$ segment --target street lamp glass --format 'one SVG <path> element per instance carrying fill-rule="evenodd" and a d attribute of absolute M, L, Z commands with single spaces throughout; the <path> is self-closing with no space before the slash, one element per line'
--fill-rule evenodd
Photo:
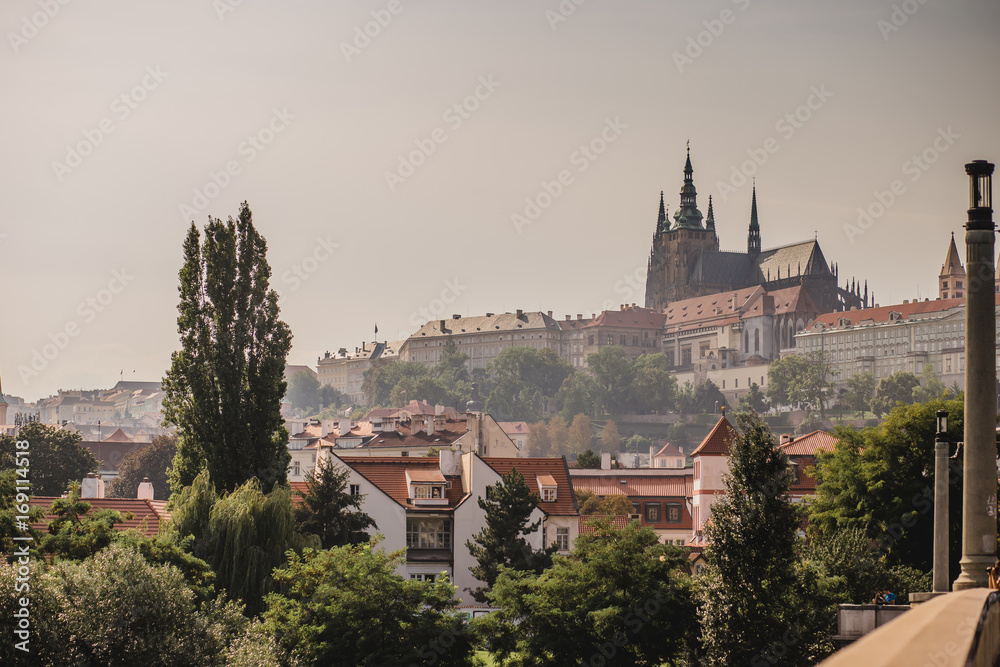
<path fill-rule="evenodd" d="M 937 418 L 937 432 L 938 436 L 947 434 L 947 417 L 948 415 L 947 410 L 937 410 L 936 416 Z"/>

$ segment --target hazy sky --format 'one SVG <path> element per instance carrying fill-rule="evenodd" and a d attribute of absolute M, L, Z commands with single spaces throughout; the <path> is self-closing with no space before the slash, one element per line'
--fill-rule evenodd
<path fill-rule="evenodd" d="M 499 2 L 408 0 L 347 1 L 181 0 L 159 3 L 7 0 L 0 5 L 0 80 L 5 102 L 0 109 L 0 276 L 6 289 L 0 340 L 3 391 L 32 401 L 63 388 L 108 387 L 119 379 L 160 379 L 176 346 L 176 300 L 182 241 L 189 223 L 234 216 L 245 199 L 265 239 L 284 318 L 295 333 L 290 362 L 313 364 L 325 350 L 358 346 L 378 322 L 380 340 L 405 337 L 428 318 L 519 309 L 553 310 L 557 318 L 643 300 L 644 272 L 661 189 L 672 214 L 682 182 L 685 141 L 690 141 L 701 210 L 712 193 L 722 249 L 745 250 L 751 191 L 743 176 L 756 175 L 763 246 L 770 247 L 818 236 L 828 260 L 839 262 L 841 278 L 866 277 L 880 304 L 934 295 L 950 232 L 960 235 L 968 200 L 964 162 L 1000 158 L 1000 4 L 993 0 L 710 1 L 506 0 Z M 859 207 L 873 214 L 859 226 Z"/>

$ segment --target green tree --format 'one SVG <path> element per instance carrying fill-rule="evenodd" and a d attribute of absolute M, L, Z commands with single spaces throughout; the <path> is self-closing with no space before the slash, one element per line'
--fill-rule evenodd
<path fill-rule="evenodd" d="M 92 505 L 81 499 L 79 482 L 70 482 L 66 498 L 59 498 L 53 501 L 50 511 L 55 517 L 48 525 L 48 534 L 43 538 L 40 547 L 43 552 L 71 560 L 82 560 L 91 557 L 117 540 L 118 534 L 115 526 L 132 517 L 130 513 L 123 514 L 115 510 L 107 509 L 90 512 Z"/>
<path fill-rule="evenodd" d="M 176 436 L 169 434 L 156 436 L 151 444 L 126 454 L 119 465 L 117 477 L 109 483 L 107 496 L 115 498 L 136 498 L 139 485 L 147 476 L 152 484 L 155 500 L 168 500 L 171 494 L 169 484 L 169 469 L 177 451 Z"/>
<path fill-rule="evenodd" d="M 750 391 L 740 399 L 740 410 L 751 410 L 760 414 L 765 412 L 771 407 L 765 394 L 756 383 L 752 383 L 750 387 Z"/>
<path fill-rule="evenodd" d="M 631 393 L 634 398 L 633 407 L 638 412 L 663 414 L 676 406 L 677 394 L 678 390 L 676 377 L 671 373 L 671 364 L 668 356 L 662 353 L 641 355 L 634 363 L 635 378 L 632 387 Z"/>
<path fill-rule="evenodd" d="M 350 545 L 322 551 L 305 550 L 302 555 L 290 554 L 287 566 L 275 572 L 275 579 L 287 588 L 287 593 L 270 593 L 265 618 L 270 630 L 297 664 L 340 666 L 400 667 L 415 664 L 466 665 L 471 651 L 471 641 L 463 615 L 458 614 L 454 588 L 445 576 L 434 582 L 403 579 L 395 569 L 406 561 L 403 550 L 387 554 L 373 543 Z"/>
<path fill-rule="evenodd" d="M 920 386 L 918 378 L 910 372 L 904 371 L 898 371 L 891 375 L 880 379 L 874 393 L 871 404 L 872 411 L 879 417 L 890 412 L 898 404 L 908 405 L 913 402 L 914 389 Z"/>
<path fill-rule="evenodd" d="M 262 610 L 264 596 L 276 588 L 272 575 L 272 570 L 285 564 L 287 551 L 319 546 L 319 537 L 299 535 L 295 529 L 290 490 L 284 486 L 275 487 L 268 495 L 263 494 L 256 480 L 250 480 L 222 498 L 218 496 L 207 472 L 202 472 L 191 485 L 174 496 L 171 528 L 177 540 L 187 545 L 193 555 L 206 561 L 216 574 L 216 582 L 234 599 L 243 600 L 248 615 L 255 615 Z"/>
<path fill-rule="evenodd" d="M 569 431 L 567 423 L 558 414 L 549 420 L 548 427 L 548 437 L 551 444 L 549 456 L 569 456 Z"/>
<path fill-rule="evenodd" d="M 487 380 L 485 389 L 488 395 L 485 405 L 485 410 L 498 419 L 518 421 L 538 421 L 546 411 L 549 403 L 557 394 L 560 388 L 574 370 L 551 349 L 538 350 L 526 347 L 511 347 L 504 349 L 491 361 L 486 370 Z"/>
<path fill-rule="evenodd" d="M 371 517 L 360 509 L 364 495 L 348 493 L 349 469 L 338 469 L 331 457 L 323 457 L 306 479 L 306 489 L 302 496 L 302 503 L 294 509 L 294 518 L 300 532 L 318 535 L 323 549 L 369 541 L 368 528 L 378 529 Z"/>
<path fill-rule="evenodd" d="M 815 352 L 804 355 L 793 354 L 771 363 L 768 372 L 769 385 L 766 393 L 773 405 L 801 405 L 808 409 L 818 409 L 825 420 L 825 404 L 827 393 L 833 385 L 832 377 L 834 372 L 826 355 L 822 352 Z"/>
<path fill-rule="evenodd" d="M 574 373 L 566 379 L 559 392 L 559 398 L 563 404 L 560 413 L 564 420 L 570 421 L 578 414 L 585 414 L 589 416 L 595 414 L 595 402 L 596 386 L 592 377 L 583 373 Z"/>
<path fill-rule="evenodd" d="M 822 451 L 817 455 L 815 471 L 818 487 L 809 518 L 809 531 L 812 536 L 829 538 L 842 529 L 862 530 L 877 553 L 889 565 L 905 565 L 929 572 L 932 565 L 936 415 L 938 409 L 948 410 L 948 439 L 954 443 L 963 439 L 964 400 L 958 399 L 896 407 L 880 425 L 859 431 L 845 428 L 836 429 L 838 441 L 831 452 Z M 961 553 L 962 461 L 960 457 L 949 461 L 950 514 L 949 518 L 951 578 L 957 577 Z"/>
<path fill-rule="evenodd" d="M 89 450 L 81 446 L 82 436 L 78 433 L 36 422 L 30 422 L 19 429 L 17 435 L 0 435 L 0 471 L 24 467 L 24 460 L 28 461 L 32 493 L 39 496 L 59 496 L 71 481 L 80 481 L 89 473 L 98 470 L 98 462 Z M 15 448 L 18 441 L 30 443 L 25 457 L 25 450 Z"/>
<path fill-rule="evenodd" d="M 30 535 L 36 544 L 40 539 L 42 534 L 29 526 L 25 532 L 18 523 L 18 517 L 27 516 L 29 522 L 38 522 L 44 518 L 44 509 L 37 507 L 28 507 L 28 512 L 20 512 L 18 508 L 28 502 L 28 494 L 17 490 L 17 473 L 13 470 L 0 471 L 0 551 L 5 554 L 13 554 L 15 547 L 21 544 L 13 538 Z"/>
<path fill-rule="evenodd" d="M 726 399 L 724 395 L 716 384 L 710 380 L 706 380 L 694 388 L 693 401 L 696 410 L 704 414 L 714 414 L 727 404 Z"/>
<path fill-rule="evenodd" d="M 620 415 L 631 404 L 633 387 L 636 377 L 635 369 L 632 361 L 622 347 L 613 345 L 601 348 L 598 352 L 588 356 L 587 361 L 588 367 L 594 380 L 596 402 L 607 414 Z"/>
<path fill-rule="evenodd" d="M 581 515 L 601 515 L 605 516 L 630 515 L 634 513 L 634 506 L 625 494 L 618 494 L 599 497 L 592 491 L 588 489 L 576 489 L 575 494 Z"/>
<path fill-rule="evenodd" d="M 365 393 L 367 405 L 371 407 L 380 406 L 402 407 L 402 404 L 392 403 L 391 398 L 393 391 L 405 380 L 411 381 L 431 375 L 429 368 L 422 363 L 416 362 L 379 360 L 365 375 L 361 389 Z M 411 399 L 419 397 L 407 395 Z"/>
<path fill-rule="evenodd" d="M 645 453 L 649 452 L 649 448 L 653 444 L 652 440 L 640 434 L 634 434 L 623 441 L 622 446 L 623 451 L 634 453 Z M 617 449 L 612 453 L 617 453 Z"/>
<path fill-rule="evenodd" d="M 323 385 L 320 389 L 320 401 L 326 410 L 339 408 L 343 406 L 347 405 L 351 402 L 346 395 L 332 385 Z"/>
<path fill-rule="evenodd" d="M 540 572 L 551 564 L 551 555 L 556 550 L 553 545 L 536 552 L 528 543 L 526 537 L 540 528 L 541 518 L 531 523 L 531 515 L 537 508 L 539 499 L 529 488 L 522 474 L 513 467 L 498 483 L 487 486 L 485 497 L 479 497 L 476 502 L 485 513 L 485 526 L 465 545 L 478 564 L 470 568 L 470 573 L 485 585 L 469 590 L 478 602 L 486 602 L 488 593 L 494 586 L 501 566 L 520 571 Z"/>
<path fill-rule="evenodd" d="M 248 626 L 237 605 L 223 601 L 196 607 L 194 593 L 188 587 L 180 570 L 170 565 L 151 565 L 136 550 L 117 543 L 81 562 L 61 562 L 36 579 L 31 589 L 33 619 L 32 652 L 39 661 L 31 664 L 57 665 L 96 664 L 112 667 L 129 667 L 139 664 L 152 666 L 224 666 L 228 644 Z M 0 581 L 12 576 L 4 563 L 0 568 Z M 7 607 L 12 601 L 4 594 L 0 599 L 0 607 Z"/>
<path fill-rule="evenodd" d="M 935 371 L 933 364 L 927 363 L 923 365 L 921 377 L 922 384 L 913 388 L 912 393 L 912 398 L 913 402 L 920 403 L 947 397 L 950 391 L 946 384 L 943 382 Z"/>
<path fill-rule="evenodd" d="M 782 646 L 782 637 L 791 627 L 796 627 L 797 595 L 795 543 L 799 520 L 788 496 L 790 477 L 788 459 L 776 444 L 764 423 L 753 413 L 741 413 L 737 419 L 742 435 L 734 435 L 730 442 L 729 472 L 724 479 L 726 493 L 713 505 L 711 520 L 706 526 L 709 569 L 703 580 L 704 587 L 700 613 L 703 644 L 708 665 L 746 665 L 776 644 Z M 801 663 L 803 645 L 788 646 L 786 660 L 791 664 Z"/>
<path fill-rule="evenodd" d="M 288 382 L 287 393 L 285 397 L 292 407 L 300 410 L 305 414 L 311 414 L 317 411 L 320 403 L 320 383 L 314 374 L 307 371 L 302 371 L 292 376 Z"/>
<path fill-rule="evenodd" d="M 873 373 L 867 371 L 863 371 L 848 378 L 846 385 L 847 391 L 844 398 L 847 405 L 856 412 L 862 413 L 870 408 L 872 399 L 874 397 L 876 382 Z"/>
<path fill-rule="evenodd" d="M 600 451 L 603 453 L 617 454 L 621 449 L 622 443 L 622 439 L 614 421 L 609 420 L 602 429 L 600 441 Z"/>
<path fill-rule="evenodd" d="M 280 405 L 287 388 L 283 375 L 291 340 L 290 328 L 280 320 L 276 292 L 267 285 L 270 273 L 266 258 L 266 242 L 253 226 L 250 210 L 245 201 L 241 206 L 238 220 L 209 219 L 203 243 L 196 226 L 192 223 L 184 245 L 184 263 L 180 273 L 178 329 L 181 337 L 181 349 L 172 354 L 171 366 L 163 380 L 165 422 L 177 426 L 178 450 L 171 473 L 171 485 L 174 491 L 191 484 L 202 469 L 207 469 L 220 489 L 231 490 L 256 477 L 265 491 L 285 482 L 289 456 Z"/>
<path fill-rule="evenodd" d="M 575 464 L 573 467 L 579 469 L 600 469 L 601 465 L 601 457 L 595 454 L 592 449 L 587 449 L 579 455 Z"/>
<path fill-rule="evenodd" d="M 553 566 L 540 575 L 504 569 L 489 597 L 498 610 L 478 622 L 481 632 L 488 637 L 498 664 L 543 667 L 607 664 L 644 665 L 676 664 L 685 643 L 696 627 L 686 551 L 660 543 L 656 532 L 633 521 L 623 529 L 614 529 L 607 520 L 596 520 L 591 533 L 578 537 L 571 555 L 555 557 Z"/>

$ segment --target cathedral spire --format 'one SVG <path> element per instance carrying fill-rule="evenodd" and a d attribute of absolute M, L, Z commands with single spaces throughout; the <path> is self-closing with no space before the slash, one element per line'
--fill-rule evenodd
<path fill-rule="evenodd" d="M 669 224 L 667 221 L 667 217 L 664 200 L 664 194 L 662 190 L 659 206 L 658 216 L 655 234 L 656 238 L 662 233 L 668 230 Z"/>
<path fill-rule="evenodd" d="M 712 197 L 710 194 L 706 222 L 706 229 L 713 231 L 715 230 L 715 223 Z"/>
<path fill-rule="evenodd" d="M 752 199 L 751 217 L 750 222 L 748 236 L 748 254 L 754 256 L 760 253 L 761 249 L 761 241 L 757 207 L 755 183 L 754 180 Z"/>
<path fill-rule="evenodd" d="M 702 224 L 703 216 L 697 207 L 697 193 L 693 181 L 693 169 L 690 157 L 690 147 L 688 142 L 686 163 L 684 170 L 684 183 L 680 192 L 680 204 L 674 215 L 674 229 L 704 229 Z"/>

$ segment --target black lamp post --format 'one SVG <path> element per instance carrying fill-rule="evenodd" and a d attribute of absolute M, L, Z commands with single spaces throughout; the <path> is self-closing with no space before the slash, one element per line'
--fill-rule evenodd
<path fill-rule="evenodd" d="M 949 450 L 947 428 L 948 412 L 942 408 L 936 412 L 937 431 L 935 441 L 934 537 L 933 548 L 933 593 L 949 593 L 949 528 L 948 524 L 949 510 L 948 466 Z"/>

